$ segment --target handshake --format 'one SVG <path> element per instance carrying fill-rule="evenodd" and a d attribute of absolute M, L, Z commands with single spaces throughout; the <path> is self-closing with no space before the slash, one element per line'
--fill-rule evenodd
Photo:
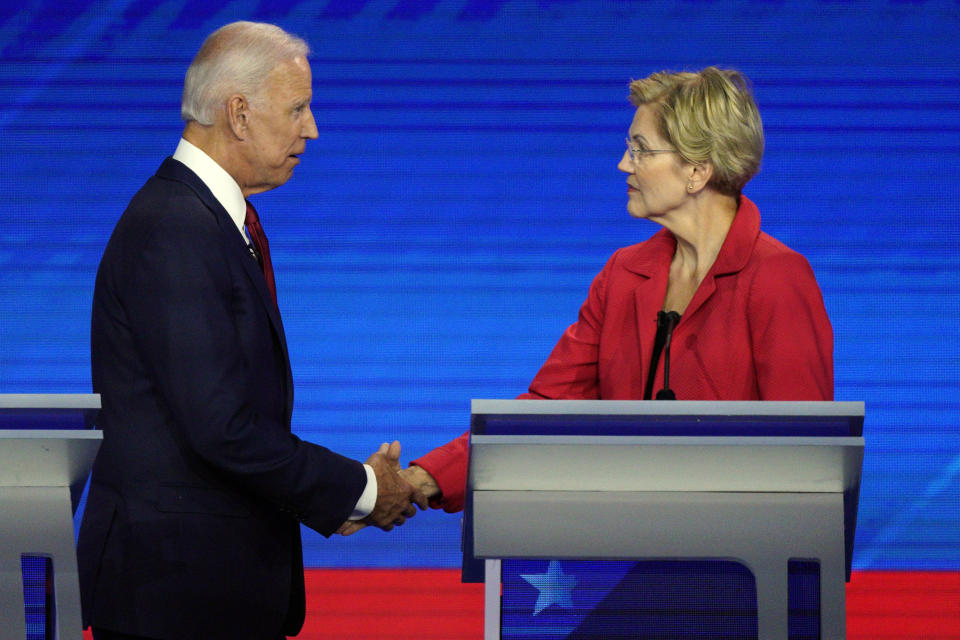
<path fill-rule="evenodd" d="M 373 511 L 363 519 L 346 521 L 336 532 L 342 535 L 350 535 L 370 525 L 376 526 L 386 531 L 403 524 L 406 520 L 416 514 L 416 506 L 423 510 L 427 508 L 429 499 L 440 495 L 440 489 L 432 476 L 418 465 L 403 469 L 399 462 L 401 447 L 397 440 L 389 444 L 385 443 L 364 462 L 373 468 L 377 482 L 377 497 Z"/>

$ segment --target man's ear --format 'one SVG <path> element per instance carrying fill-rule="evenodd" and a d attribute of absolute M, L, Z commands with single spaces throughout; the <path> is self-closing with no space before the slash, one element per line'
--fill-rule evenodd
<path fill-rule="evenodd" d="M 249 104 L 246 99 L 242 94 L 234 94 L 229 97 L 226 104 L 227 120 L 228 125 L 231 131 L 237 139 L 242 140 L 247 137 L 247 133 L 249 114 Z"/>

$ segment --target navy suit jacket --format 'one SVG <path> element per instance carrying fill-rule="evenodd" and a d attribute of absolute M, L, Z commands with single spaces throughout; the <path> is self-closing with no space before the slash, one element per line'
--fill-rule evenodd
<path fill-rule="evenodd" d="M 290 430 L 293 388 L 283 327 L 259 266 L 232 220 L 197 175 L 170 157 L 130 202 L 109 240 L 97 274 L 92 313 L 91 343 L 93 387 L 103 398 L 98 424 L 105 436 L 94 469 L 79 537 L 78 554 L 85 625 L 154 638 L 270 638 L 298 632 L 304 620 L 304 589 L 299 522 L 329 536 L 348 517 L 367 483 L 362 464 L 294 436 Z"/>

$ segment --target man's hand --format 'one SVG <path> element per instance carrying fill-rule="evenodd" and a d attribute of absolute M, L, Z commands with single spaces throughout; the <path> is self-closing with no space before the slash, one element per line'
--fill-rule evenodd
<path fill-rule="evenodd" d="M 427 498 L 398 474 L 401 469 L 399 462 L 401 448 L 399 442 L 395 441 L 389 445 L 385 443 L 365 461 L 375 470 L 378 494 L 374 509 L 362 522 L 374 525 L 386 531 L 392 530 L 393 526 L 402 524 L 416 513 L 415 503 L 423 509 L 427 507 Z"/>
<path fill-rule="evenodd" d="M 377 453 L 383 454 L 388 458 L 395 460 L 399 476 L 419 492 L 420 496 L 413 500 L 422 510 L 427 508 L 429 499 L 439 497 L 441 493 L 440 489 L 434 478 L 424 468 L 414 465 L 405 469 L 399 468 L 399 442 L 391 445 L 382 444 Z M 337 531 L 340 535 L 349 536 L 366 527 L 367 523 L 362 520 L 352 520 L 344 523 Z M 395 444 L 397 449 L 391 449 Z"/>

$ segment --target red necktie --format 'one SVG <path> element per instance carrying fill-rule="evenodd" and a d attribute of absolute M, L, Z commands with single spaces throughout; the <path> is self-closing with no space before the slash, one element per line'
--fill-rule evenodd
<path fill-rule="evenodd" d="M 252 204 L 247 201 L 246 206 L 246 210 L 245 225 L 253 243 L 259 255 L 267 286 L 274 299 L 275 305 L 277 304 L 277 299 L 274 276 L 269 250 L 269 245 L 265 234 L 262 227 L 257 213 Z"/>

